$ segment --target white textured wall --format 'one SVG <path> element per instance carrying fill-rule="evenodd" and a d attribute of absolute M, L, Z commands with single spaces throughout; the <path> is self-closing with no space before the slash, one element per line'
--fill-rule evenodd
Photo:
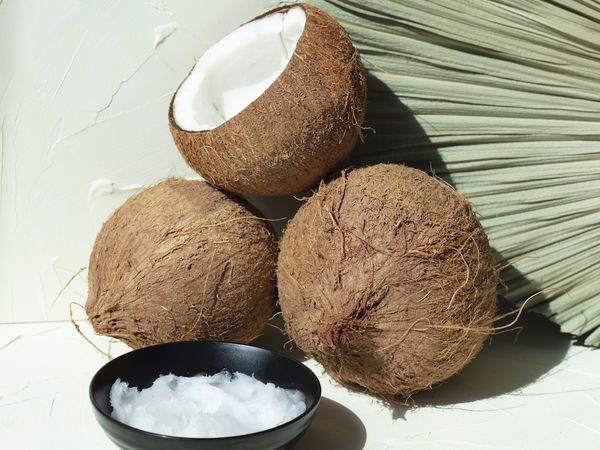
<path fill-rule="evenodd" d="M 67 304 L 73 300 L 84 304 L 86 293 L 85 274 L 79 277 L 55 303 L 54 298 L 69 278 L 80 268 L 85 266 L 97 231 L 112 210 L 138 189 L 168 175 L 192 176 L 172 142 L 167 125 L 167 110 L 170 97 L 204 49 L 243 22 L 276 4 L 277 0 L 196 0 L 150 1 L 0 0 L 0 322 L 14 322 L 67 319 Z"/>

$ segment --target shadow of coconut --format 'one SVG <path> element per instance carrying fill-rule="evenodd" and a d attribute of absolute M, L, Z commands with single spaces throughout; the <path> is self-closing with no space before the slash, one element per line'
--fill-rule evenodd
<path fill-rule="evenodd" d="M 500 273 L 501 284 L 499 285 L 498 292 L 500 296 L 510 296 L 512 301 L 518 302 L 527 300 L 527 309 L 538 313 L 544 316 L 551 316 L 556 313 L 552 309 L 548 298 L 542 287 L 538 284 L 529 279 L 521 272 L 509 263 L 507 258 L 500 252 L 494 250 L 493 255 L 497 264 L 503 267 Z M 532 254 L 530 257 L 535 258 Z"/>
<path fill-rule="evenodd" d="M 477 357 L 458 374 L 447 382 L 429 391 L 417 394 L 413 399 L 416 406 L 439 406 L 456 405 L 498 396 L 504 394 L 518 391 L 542 377 L 563 360 L 571 344 L 570 336 L 560 333 L 559 327 L 537 313 L 526 311 L 512 328 L 512 331 L 492 336 Z M 515 308 L 501 300 L 501 311 L 509 311 Z M 506 324 L 508 320 L 503 320 L 498 325 Z"/>
<path fill-rule="evenodd" d="M 293 196 L 276 196 L 272 197 L 250 196 L 244 197 L 266 218 L 270 220 L 271 225 L 278 238 L 281 238 L 284 229 L 289 219 L 291 219 L 302 204 L 302 202 Z"/>
<path fill-rule="evenodd" d="M 430 174 L 434 173 L 451 183 L 451 177 L 439 152 L 415 117 L 413 112 L 397 98 L 393 91 L 382 81 L 367 71 L 367 103 L 366 114 L 363 126 L 364 142 L 359 142 L 354 152 L 345 163 L 345 167 L 357 167 L 382 163 L 397 163 L 425 171 Z"/>
<path fill-rule="evenodd" d="M 363 449 L 366 442 L 367 433 L 364 425 L 358 416 L 349 409 L 338 403 L 328 398 L 323 397 L 318 408 L 314 421 L 305 434 L 294 448 L 296 450 L 315 450 L 319 449 L 334 450 L 359 450 Z"/>
<path fill-rule="evenodd" d="M 275 351 L 300 361 L 304 361 L 307 359 L 303 352 L 300 350 L 284 331 L 284 322 L 280 313 L 270 320 L 264 330 L 262 335 L 255 339 L 250 344 L 263 348 Z"/>

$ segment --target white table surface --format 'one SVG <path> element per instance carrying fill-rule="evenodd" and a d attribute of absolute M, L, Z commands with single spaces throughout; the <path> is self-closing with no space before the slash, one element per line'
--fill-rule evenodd
<path fill-rule="evenodd" d="M 304 362 L 319 375 L 323 389 L 323 400 L 313 424 L 297 446 L 298 450 L 422 449 L 600 449 L 600 351 L 573 345 L 541 317 L 533 315 L 521 322 L 525 327 L 515 340 L 516 332 L 495 336 L 482 353 L 459 375 L 444 385 L 415 397 L 413 407 L 399 405 L 391 408 L 366 395 L 349 391 L 331 380 L 314 360 Z M 108 450 L 115 448 L 95 422 L 88 396 L 88 385 L 92 376 L 107 360 L 80 337 L 69 322 L 0 325 L 0 448 L 7 450 L 44 449 Z M 126 346 L 98 336 L 92 336 L 96 343 L 116 356 L 128 350 Z M 277 330 L 271 327 L 259 343 L 281 350 L 282 338 Z M 82 331 L 91 336 L 91 327 L 82 321 Z"/>

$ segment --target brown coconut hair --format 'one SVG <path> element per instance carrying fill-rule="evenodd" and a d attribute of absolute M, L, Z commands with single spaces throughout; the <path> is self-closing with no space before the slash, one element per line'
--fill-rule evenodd
<path fill-rule="evenodd" d="M 496 309 L 497 272 L 486 236 L 468 201 L 446 184 L 415 169 L 389 164 L 362 168 L 343 173 L 321 187 L 301 208 L 288 225 L 281 244 L 277 273 L 280 304 L 288 333 L 300 348 L 323 364 L 328 373 L 345 384 L 356 386 L 383 397 L 409 396 L 418 391 L 430 388 L 455 374 L 477 354 L 491 329 Z"/>
<path fill-rule="evenodd" d="M 88 277 L 89 291 L 85 309 L 96 333 L 117 338 L 134 348 L 160 343 L 187 340 L 226 340 L 246 343 L 260 335 L 275 306 L 275 266 L 277 250 L 276 240 L 269 224 L 262 220 L 246 201 L 232 197 L 203 181 L 167 179 L 132 196 L 105 222 L 96 239 L 90 258 Z"/>

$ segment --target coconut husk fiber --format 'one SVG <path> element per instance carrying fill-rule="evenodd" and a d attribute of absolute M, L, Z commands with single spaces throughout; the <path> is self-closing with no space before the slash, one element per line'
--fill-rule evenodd
<path fill-rule="evenodd" d="M 537 293 L 525 306 L 543 314 L 588 345 L 600 346 L 600 258 L 597 244 L 600 240 L 600 61 L 600 8 L 597 3 L 583 0 L 546 1 L 536 0 L 444 0 L 422 1 L 400 0 L 311 0 L 341 22 L 359 50 L 369 78 L 369 97 L 365 126 L 374 128 L 375 134 L 365 132 L 365 144 L 353 154 L 351 164 L 395 161 L 434 171 L 467 197 L 479 216 L 500 265 L 507 268 L 500 274 L 504 284 L 499 293 L 515 305 Z"/>
<path fill-rule="evenodd" d="M 305 27 L 290 61 L 279 77 L 256 99 L 242 111 L 215 129 L 204 131 L 184 131 L 174 120 L 172 100 L 169 112 L 169 126 L 176 145 L 188 164 L 212 184 L 241 195 L 278 195 L 293 194 L 315 185 L 352 152 L 359 135 L 364 113 L 366 89 L 364 70 L 359 55 L 343 28 L 323 11 L 306 4 L 281 6 L 267 13 L 281 12 L 293 7 L 302 7 L 306 14 Z"/>
<path fill-rule="evenodd" d="M 319 361 L 334 378 L 382 397 L 409 396 L 418 391 L 430 388 L 455 374 L 477 354 L 492 327 L 496 309 L 497 273 L 486 236 L 468 202 L 448 185 L 418 170 L 395 164 L 381 164 L 345 172 L 320 187 L 306 202 L 288 224 L 281 243 L 277 269 L 279 301 L 288 333 L 302 350 Z"/>
<path fill-rule="evenodd" d="M 104 224 L 96 239 L 90 258 L 88 277 L 89 288 L 86 311 L 96 333 L 117 338 L 134 348 L 167 342 L 190 340 L 225 340 L 246 343 L 259 336 L 275 308 L 275 270 L 277 243 L 270 226 L 243 200 L 234 198 L 204 182 L 179 179 L 167 179 L 145 189 L 127 200 Z"/>

